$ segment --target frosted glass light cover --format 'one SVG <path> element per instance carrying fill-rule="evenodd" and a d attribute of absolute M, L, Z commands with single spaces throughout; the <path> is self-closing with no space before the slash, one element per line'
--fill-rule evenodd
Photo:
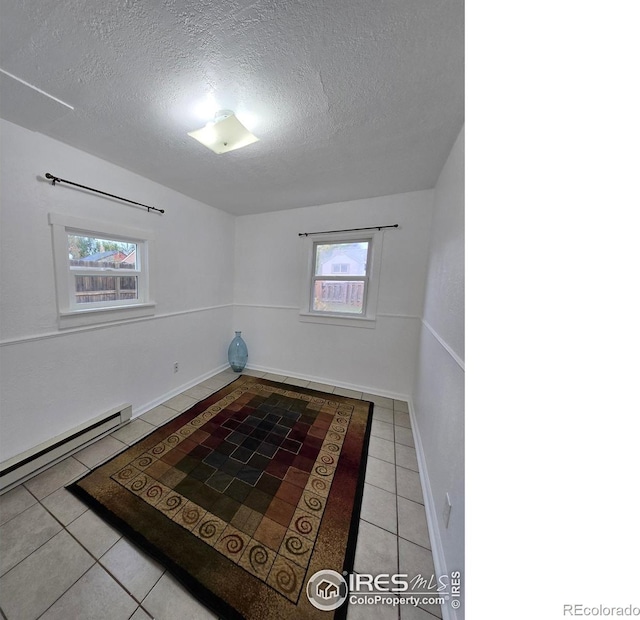
<path fill-rule="evenodd" d="M 208 123 L 202 128 L 187 134 L 197 140 L 205 146 L 218 154 L 222 154 L 233 150 L 247 146 L 259 140 L 258 138 L 248 131 L 234 114 L 215 123 L 211 122 Z"/>

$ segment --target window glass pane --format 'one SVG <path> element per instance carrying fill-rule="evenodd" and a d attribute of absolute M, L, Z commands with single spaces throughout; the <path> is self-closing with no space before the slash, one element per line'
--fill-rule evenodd
<path fill-rule="evenodd" d="M 75 275 L 75 296 L 77 304 L 138 299 L 138 276 L 99 276 L 93 275 L 89 276 Z"/>
<path fill-rule="evenodd" d="M 318 279 L 314 283 L 312 310 L 316 312 L 346 313 L 363 314 L 364 294 L 365 283 L 362 281 L 348 281 L 322 280 Z"/>
<path fill-rule="evenodd" d="M 82 235 L 68 234 L 68 249 L 71 268 L 112 269 L 137 269 L 137 244 L 109 239 L 105 239 Z"/>
<path fill-rule="evenodd" d="M 331 270 L 333 274 L 346 274 L 350 272 L 349 268 L 350 266 L 349 264 L 343 263 L 335 263 L 331 265 Z"/>
<path fill-rule="evenodd" d="M 314 275 L 318 276 L 325 275 L 338 275 L 365 276 L 367 272 L 367 259 L 369 243 L 367 240 L 362 242 L 325 244 L 321 243 L 316 244 L 315 261 L 315 270 Z"/>

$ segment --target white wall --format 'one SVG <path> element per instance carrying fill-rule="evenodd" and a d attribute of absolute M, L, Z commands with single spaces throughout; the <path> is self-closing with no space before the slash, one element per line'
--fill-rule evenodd
<path fill-rule="evenodd" d="M 436 186 L 428 252 L 428 270 L 424 307 L 421 324 L 416 380 L 413 392 L 413 414 L 416 427 L 416 445 L 427 492 L 430 500 L 430 525 L 435 542 L 434 559 L 441 570 L 463 570 L 464 559 L 464 306 L 464 128 L 454 145 Z M 452 509 L 448 528 L 445 527 L 443 515 L 446 493 L 451 497 Z"/>
<path fill-rule="evenodd" d="M 422 191 L 403 194 L 240 217 L 236 221 L 235 292 L 234 328 L 242 331 L 249 348 L 249 366 L 372 392 L 406 397 L 412 389 L 426 273 L 426 242 L 431 211 L 432 191 Z M 299 317 L 301 296 L 306 269 L 305 242 L 297 233 L 396 224 L 399 228 L 385 231 L 375 329 L 300 322 Z"/>
<path fill-rule="evenodd" d="M 234 217 L 71 147 L 2 120 L 0 267 L 0 456 L 1 461 L 125 402 L 132 403 L 135 415 L 225 364 L 232 323 Z M 156 313 L 153 318 L 95 328 L 58 331 L 57 322 L 49 211 L 152 231 L 155 236 L 155 289 Z M 164 216 L 64 185 L 53 186 L 43 178 L 46 172 L 166 210 Z M 180 362 L 180 372 L 173 374 L 173 362 Z"/>

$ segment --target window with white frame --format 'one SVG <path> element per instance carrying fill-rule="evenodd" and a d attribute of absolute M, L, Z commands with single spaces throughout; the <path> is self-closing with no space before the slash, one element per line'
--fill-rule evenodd
<path fill-rule="evenodd" d="M 375 317 L 377 297 L 382 235 L 377 232 L 364 236 L 355 236 L 333 235 L 326 238 L 320 237 L 314 240 L 307 240 L 309 256 L 309 267 L 305 284 L 305 299 L 301 307 L 301 320 L 348 325 L 371 326 L 359 324 L 353 320 L 373 321 Z"/>
<path fill-rule="evenodd" d="M 320 313 L 358 315 L 364 315 L 366 307 L 366 291 L 369 278 L 368 272 L 370 240 L 355 240 L 330 243 L 326 242 L 315 242 L 313 248 L 313 258 L 314 272 L 311 279 L 311 311 Z"/>
<path fill-rule="evenodd" d="M 135 318 L 154 313 L 150 292 L 149 265 L 150 233 L 128 229 L 119 226 L 50 214 L 49 218 L 53 233 L 53 245 L 59 320 L 60 327 L 72 327 L 122 319 Z"/>

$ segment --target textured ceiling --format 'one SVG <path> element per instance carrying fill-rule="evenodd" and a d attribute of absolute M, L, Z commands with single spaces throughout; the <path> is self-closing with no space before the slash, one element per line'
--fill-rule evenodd
<path fill-rule="evenodd" d="M 432 188 L 463 121 L 463 0 L 240 0 L 215 2 L 199 0 L 0 0 L 0 68 L 72 106 L 73 110 L 5 75 L 0 73 L 0 114 L 5 118 L 117 164 L 210 205 L 237 214 L 255 213 Z M 207 120 L 197 114 L 196 105 L 212 94 L 218 106 L 253 116 L 257 144 L 218 156 L 186 135 Z"/>

